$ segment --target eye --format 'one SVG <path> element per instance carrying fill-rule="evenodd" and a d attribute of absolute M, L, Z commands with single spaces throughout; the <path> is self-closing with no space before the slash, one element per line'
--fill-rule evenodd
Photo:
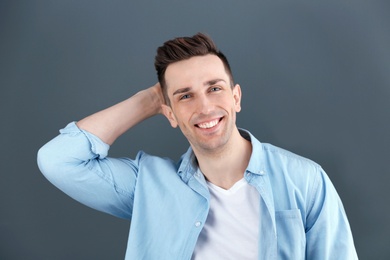
<path fill-rule="evenodd" d="M 187 99 L 191 97 L 190 94 L 186 94 L 179 97 L 181 98 L 178 99 L 182 100 Z"/>
<path fill-rule="evenodd" d="M 221 87 L 213 86 L 215 87 L 211 87 L 209 91 L 212 92 L 220 91 L 221 89 Z"/>

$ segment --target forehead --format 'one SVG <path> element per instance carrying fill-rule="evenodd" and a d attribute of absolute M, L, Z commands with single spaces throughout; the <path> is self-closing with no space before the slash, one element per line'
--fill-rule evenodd
<path fill-rule="evenodd" d="M 166 70 L 165 75 L 165 79 L 166 85 L 168 89 L 168 93 L 172 93 L 176 89 L 182 87 L 193 87 L 199 84 L 218 78 L 223 79 L 228 83 L 229 78 L 222 61 L 218 56 L 211 54 L 203 56 L 196 56 L 186 60 L 176 62 L 169 65 Z"/>

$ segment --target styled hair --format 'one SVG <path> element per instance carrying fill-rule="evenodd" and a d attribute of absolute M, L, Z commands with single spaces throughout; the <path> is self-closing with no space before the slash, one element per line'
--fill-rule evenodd
<path fill-rule="evenodd" d="M 230 80 L 231 87 L 234 87 L 233 78 L 230 66 L 227 59 L 223 53 L 219 51 L 217 47 L 213 41 L 210 37 L 202 33 L 198 33 L 191 37 L 180 37 L 167 41 L 161 46 L 157 50 L 157 54 L 155 58 L 155 68 L 157 72 L 158 79 L 162 89 L 166 103 L 170 105 L 169 98 L 167 94 L 167 88 L 165 80 L 165 73 L 168 66 L 173 63 L 180 61 L 189 59 L 196 56 L 204 56 L 210 54 L 215 55 L 220 58 L 224 65 L 226 71 L 229 76 Z"/>

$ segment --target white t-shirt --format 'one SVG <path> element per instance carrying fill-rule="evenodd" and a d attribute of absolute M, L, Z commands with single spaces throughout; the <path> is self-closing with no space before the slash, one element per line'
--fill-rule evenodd
<path fill-rule="evenodd" d="M 259 218 L 259 210 L 260 196 L 257 190 L 253 186 L 249 185 L 244 178 L 237 182 L 228 190 L 219 187 L 207 181 L 210 193 L 210 210 L 205 224 L 198 239 L 192 258 L 194 260 L 213 260 L 224 259 L 222 260 L 234 259 L 247 260 L 258 259 Z"/>

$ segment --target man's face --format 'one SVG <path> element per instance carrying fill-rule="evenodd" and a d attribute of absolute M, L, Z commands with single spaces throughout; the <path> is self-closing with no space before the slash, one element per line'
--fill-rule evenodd
<path fill-rule="evenodd" d="M 222 149 L 229 143 L 233 129 L 235 128 L 236 112 L 240 111 L 241 90 L 239 84 L 231 88 L 230 79 L 221 60 L 215 55 L 206 55 L 193 57 L 187 60 L 180 61 L 169 65 L 165 73 L 165 80 L 167 88 L 167 93 L 170 100 L 170 106 L 163 105 L 163 111 L 173 127 L 179 126 L 181 130 L 188 140 L 195 151 L 208 153 L 218 152 Z"/>

